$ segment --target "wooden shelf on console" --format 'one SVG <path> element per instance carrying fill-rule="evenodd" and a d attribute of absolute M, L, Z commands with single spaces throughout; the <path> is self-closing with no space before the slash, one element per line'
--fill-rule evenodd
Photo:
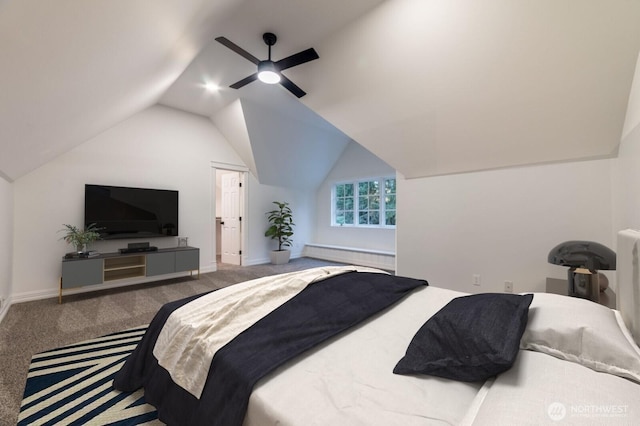
<path fill-rule="evenodd" d="M 111 281 L 121 279 L 141 277 L 146 276 L 146 255 L 124 255 L 121 257 L 112 257 L 104 259 L 104 265 L 103 269 L 104 273 L 104 281 Z"/>

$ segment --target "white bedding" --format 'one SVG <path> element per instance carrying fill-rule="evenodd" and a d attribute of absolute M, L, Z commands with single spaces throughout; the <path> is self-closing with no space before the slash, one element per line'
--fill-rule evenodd
<path fill-rule="evenodd" d="M 382 315 L 378 315 L 335 339 L 329 341 L 275 371 L 257 384 L 252 394 L 244 424 L 248 426 L 289 425 L 392 425 L 459 424 L 483 383 L 466 383 L 426 376 L 418 377 L 396 375 L 392 373 L 394 366 L 402 357 L 413 336 L 423 323 L 453 298 L 465 294 L 440 288 L 427 287 L 416 291 Z"/>
<path fill-rule="evenodd" d="M 244 422 L 244 426 L 292 425 L 361 425 L 365 426 L 410 425 L 478 425 L 553 424 L 559 415 L 568 424 L 640 424 L 640 384 L 619 376 L 596 371 L 585 366 L 582 359 L 559 359 L 546 353 L 520 350 L 514 366 L 506 372 L 483 383 L 466 383 L 429 376 L 406 376 L 392 374 L 393 368 L 402 357 L 415 332 L 434 314 L 452 299 L 466 294 L 435 287 L 428 287 L 415 291 L 388 311 L 329 341 L 268 375 L 255 386 Z M 559 347 L 574 345 L 591 325 L 583 317 L 592 315 L 594 321 L 606 322 L 607 332 L 601 341 L 603 345 L 611 344 L 614 332 L 628 333 L 622 324 L 622 329 L 612 329 L 618 322 L 612 312 L 590 302 L 556 295 L 536 294 L 531 332 L 544 337 L 546 326 L 542 316 L 553 315 L 556 302 L 564 301 L 569 305 L 577 305 L 572 318 L 563 317 L 572 327 L 563 326 L 561 318 L 554 316 L 558 326 L 548 330 L 562 334 Z M 622 351 L 619 361 L 633 370 L 640 358 L 630 353 L 638 351 L 638 347 Z M 581 344 L 598 345 L 597 334 Z M 633 340 L 624 338 L 618 345 L 633 344 Z M 596 356 L 606 355 L 606 350 L 599 353 L 585 352 Z"/>
<path fill-rule="evenodd" d="M 479 395 L 478 399 L 483 399 L 475 404 L 477 411 L 471 412 L 462 424 L 483 426 L 542 425 L 637 425 L 640 417 L 640 386 L 632 381 L 613 375 L 594 371 L 580 364 L 565 361 L 543 353 L 521 350 L 513 367 L 486 385 Z"/>
<path fill-rule="evenodd" d="M 328 266 L 273 276 L 269 276 L 230 286 L 201 297 L 174 311 L 167 320 L 154 346 L 153 353 L 161 366 L 168 371 L 174 382 L 197 398 L 201 396 L 213 357 L 217 351 L 239 334 L 254 324 L 273 310 L 296 295 L 309 285 L 325 279 L 352 271 L 386 273 L 377 269 L 354 266 Z"/>

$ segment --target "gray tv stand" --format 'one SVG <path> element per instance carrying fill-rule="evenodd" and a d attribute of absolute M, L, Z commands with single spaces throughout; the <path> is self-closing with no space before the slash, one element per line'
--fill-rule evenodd
<path fill-rule="evenodd" d="M 129 253 L 124 254 L 118 253 L 104 253 L 95 257 L 85 258 L 63 259 L 62 264 L 62 272 L 59 282 L 59 303 L 62 303 L 63 290 L 68 289 L 101 284 L 120 280 L 147 277 L 156 277 L 160 280 L 162 275 L 180 272 L 190 272 L 191 276 L 196 271 L 198 280 L 200 275 L 199 260 L 199 248 L 189 247 L 174 247 L 149 252 Z"/>

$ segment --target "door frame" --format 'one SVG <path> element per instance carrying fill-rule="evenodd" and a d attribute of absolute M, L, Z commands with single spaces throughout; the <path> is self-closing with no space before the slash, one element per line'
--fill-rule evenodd
<path fill-rule="evenodd" d="M 216 228 L 216 194 L 217 190 L 216 183 L 216 170 L 229 171 L 235 171 L 240 173 L 240 181 L 242 185 L 239 198 L 240 202 L 240 214 L 242 218 L 240 225 L 241 240 L 240 241 L 240 249 L 243 253 L 240 257 L 240 266 L 245 265 L 249 248 L 248 230 L 249 230 L 247 214 L 249 211 L 249 178 L 248 176 L 249 168 L 243 165 L 231 164 L 211 161 L 211 207 L 210 216 L 212 233 L 211 231 L 212 256 L 211 263 L 216 271 L 217 265 Z"/>

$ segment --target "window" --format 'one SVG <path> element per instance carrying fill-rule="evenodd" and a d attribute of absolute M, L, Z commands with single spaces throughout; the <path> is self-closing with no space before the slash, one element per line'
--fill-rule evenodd
<path fill-rule="evenodd" d="M 332 207 L 332 225 L 337 226 L 396 227 L 396 178 L 387 177 L 350 182 L 342 182 L 334 185 L 332 196 L 333 200 Z"/>

